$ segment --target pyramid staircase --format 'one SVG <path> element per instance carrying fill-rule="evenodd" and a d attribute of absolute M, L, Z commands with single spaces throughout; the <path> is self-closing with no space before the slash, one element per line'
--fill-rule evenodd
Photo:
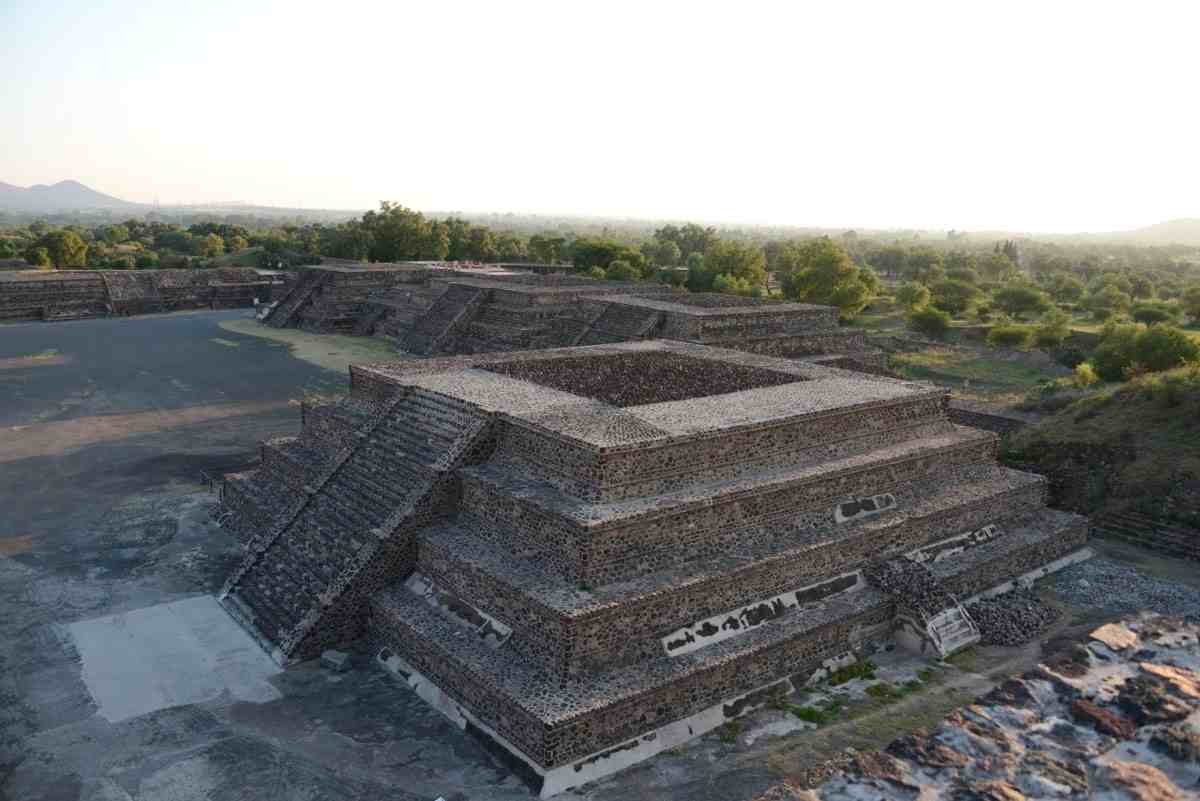
<path fill-rule="evenodd" d="M 607 305 L 603 311 L 591 324 L 579 341 L 581 345 L 605 344 L 649 338 L 662 319 L 662 313 L 656 310 L 612 303 Z"/>
<path fill-rule="evenodd" d="M 229 612 L 261 642 L 281 664 L 313 656 L 328 642 L 352 638 L 363 622 L 361 610 L 373 587 L 386 577 L 403 576 L 413 555 L 412 533 L 443 510 L 450 472 L 469 456 L 488 428 L 487 418 L 441 395 L 413 389 L 389 400 L 356 431 L 349 442 L 273 522 L 249 543 L 247 556 L 225 584 L 220 597 Z M 320 625 L 321 636 L 310 636 Z"/>
<path fill-rule="evenodd" d="M 318 270 L 304 270 L 298 280 L 278 303 L 274 305 L 263 319 L 266 324 L 276 328 L 282 328 L 287 326 L 303 306 L 311 299 L 313 295 L 326 279 L 326 274 Z"/>
<path fill-rule="evenodd" d="M 451 284 L 417 320 L 400 345 L 404 351 L 418 355 L 435 355 L 457 328 L 467 322 L 485 299 L 487 294 L 485 290 L 465 285 Z"/>

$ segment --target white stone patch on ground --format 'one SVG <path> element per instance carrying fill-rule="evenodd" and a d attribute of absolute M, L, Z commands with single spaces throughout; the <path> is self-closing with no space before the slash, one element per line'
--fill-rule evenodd
<path fill-rule="evenodd" d="M 787 735 L 797 731 L 805 731 L 817 728 L 816 724 L 806 722 L 789 713 L 783 712 L 768 711 L 754 717 L 752 728 L 742 734 L 739 740 L 742 744 L 748 746 L 765 737 L 775 737 Z"/>
<path fill-rule="evenodd" d="M 83 681 L 98 707 L 98 714 L 114 723 L 168 707 L 210 701 L 227 693 L 237 700 L 261 703 L 277 699 L 281 693 L 267 680 L 281 671 L 245 631 L 234 622 L 211 596 L 200 596 L 123 613 L 72 623 L 66 626 L 81 656 Z"/>

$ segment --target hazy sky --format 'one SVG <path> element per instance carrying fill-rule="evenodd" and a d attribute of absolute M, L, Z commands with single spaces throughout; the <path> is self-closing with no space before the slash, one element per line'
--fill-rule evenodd
<path fill-rule="evenodd" d="M 237 200 L 261 204 L 362 209 L 388 198 L 424 210 L 518 211 L 815 225 L 1072 231 L 1119 229 L 1200 213 L 1199 5 L 1194 2 L 780 2 L 476 2 L 261 2 L 72 2 L 0 0 L 4 71 L 0 83 L 0 180 L 23 185 L 73 178 L 126 199 L 167 203 Z"/>

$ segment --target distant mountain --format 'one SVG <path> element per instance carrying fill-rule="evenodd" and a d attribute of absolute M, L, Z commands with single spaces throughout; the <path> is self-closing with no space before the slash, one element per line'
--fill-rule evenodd
<path fill-rule="evenodd" d="M 1178 244 L 1196 246 L 1200 246 L 1200 218 L 1182 218 L 1155 224 L 1128 232 L 1124 236 L 1143 244 L 1165 245 L 1170 244 Z"/>
<path fill-rule="evenodd" d="M 77 181 L 66 180 L 50 185 L 40 184 L 24 188 L 0 182 L 0 210 L 42 213 L 95 209 L 126 209 L 133 210 L 141 208 L 141 204 L 129 202 L 97 191 Z"/>

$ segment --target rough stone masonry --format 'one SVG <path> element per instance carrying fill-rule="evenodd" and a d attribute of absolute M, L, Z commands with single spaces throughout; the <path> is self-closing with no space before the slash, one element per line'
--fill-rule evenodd
<path fill-rule="evenodd" d="M 246 556 L 221 593 L 224 607 L 283 665 L 367 637 L 377 661 L 455 722 L 497 744 L 545 797 L 679 745 L 883 645 L 902 627 L 919 649 L 940 653 L 979 636 L 960 601 L 1072 557 L 1085 546 L 1085 519 L 1046 508 L 1044 479 L 995 464 L 996 435 L 948 422 L 945 392 L 931 386 L 760 353 L 661 339 L 352 366 L 350 396 L 336 403 L 305 408 L 300 436 L 266 443 L 258 469 L 226 478 L 222 498 L 247 537 Z M 745 323 L 769 336 L 805 330 L 773 307 L 769 319 Z M 898 560 L 923 589 L 916 604 L 909 583 L 884 580 Z M 684 314 L 677 324 L 721 327 L 717 318 Z M 727 314 L 727 306 L 686 308 Z"/>

